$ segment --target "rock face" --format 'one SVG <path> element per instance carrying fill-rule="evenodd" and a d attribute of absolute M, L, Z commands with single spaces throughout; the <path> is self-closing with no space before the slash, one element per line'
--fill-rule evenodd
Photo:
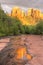
<path fill-rule="evenodd" d="M 0 60 L 0 65 L 25 65 L 28 61 L 32 59 L 32 56 L 28 53 L 28 49 L 26 44 L 25 41 L 26 43 L 25 39 L 23 43 L 23 39 L 19 36 L 15 37 L 17 36 L 13 37 L 12 37 L 9 44 L 7 45 L 9 46 L 4 47 L 6 48 L 1 51 L 3 52 L 0 52 L 0 58 L 1 62 Z M 21 41 L 21 42 L 20 43 L 20 41 Z"/>

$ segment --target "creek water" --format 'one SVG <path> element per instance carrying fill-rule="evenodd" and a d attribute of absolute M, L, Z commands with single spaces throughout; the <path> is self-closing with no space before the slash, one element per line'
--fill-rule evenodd
<path fill-rule="evenodd" d="M 13 43 L 19 43 L 21 45 L 25 43 L 27 46 L 28 51 L 33 57 L 30 61 L 28 61 L 28 63 L 26 65 L 43 65 L 43 36 L 40 35 L 21 35 L 21 36 L 12 36 L 12 39 L 13 41 L 12 41 Z M 12 45 L 9 43 L 11 41 L 10 38 L 4 38 L 4 39 L 0 39 L 0 52 L 2 52 L 2 49 L 4 49 L 9 44 L 9 46 Z M 10 63 L 13 62 L 10 60 L 11 62 L 9 63 L 9 65 L 10 65 Z M 18 40 L 18 37 L 20 37 L 19 39 L 21 40 Z M 9 59 L 6 58 L 7 60 Z M 5 51 L 7 50 L 9 47 Z M 14 40 L 13 40 L 14 37 Z M 14 49 L 14 46 L 13 46 Z M 6 52 L 5 53 L 6 54 Z M 14 58 L 13 59 L 14 60 Z M 20 39 L 21 38 L 21 39 Z M 16 39 L 17 39 L 17 40 Z M 16 40 L 16 41 L 15 40 Z M 17 40 L 18 40 L 18 41 Z M 12 46 L 11 47 L 12 47 Z M 2 48 L 1 48 L 2 47 Z M 15 47 L 16 48 L 16 47 Z M 7 51 L 8 52 L 8 51 Z M 5 58 L 4 59 L 5 59 Z M 6 64 L 5 65 L 6 65 Z M 8 64 L 7 65 L 8 65 Z"/>

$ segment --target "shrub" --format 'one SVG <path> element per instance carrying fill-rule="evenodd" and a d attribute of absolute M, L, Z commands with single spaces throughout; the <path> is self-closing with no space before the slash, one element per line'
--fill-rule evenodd
<path fill-rule="evenodd" d="M 35 34 L 36 28 L 35 26 L 30 25 L 28 26 L 24 26 L 25 32 L 27 34 Z"/>
<path fill-rule="evenodd" d="M 20 33 L 19 29 L 19 25 L 21 25 L 20 21 L 20 20 L 16 18 L 12 18 L 6 15 L 3 10 L 0 9 L 0 36 L 4 36 L 5 34 L 5 36 L 12 35 L 16 35 Z M 23 26 L 21 26 L 21 27 L 22 27 Z M 21 29 L 20 28 L 20 30 L 21 30 Z"/>
<path fill-rule="evenodd" d="M 25 33 L 25 34 L 29 34 L 29 27 L 25 25 L 24 27 Z"/>
<path fill-rule="evenodd" d="M 35 34 L 36 30 L 36 26 L 29 26 L 29 30 L 30 34 Z"/>
<path fill-rule="evenodd" d="M 40 20 L 37 24 L 33 26 L 31 25 L 25 26 L 27 25 L 22 25 L 21 21 L 16 17 L 14 18 L 10 17 L 5 14 L 3 10 L 0 9 L 0 36 L 5 36 L 12 35 L 25 34 L 43 34 L 43 20 Z"/>
<path fill-rule="evenodd" d="M 43 34 L 43 20 L 40 20 L 38 24 L 36 26 L 36 34 Z"/>

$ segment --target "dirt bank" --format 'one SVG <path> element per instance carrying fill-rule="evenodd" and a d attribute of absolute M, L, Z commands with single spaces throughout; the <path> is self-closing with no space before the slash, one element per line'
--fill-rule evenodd
<path fill-rule="evenodd" d="M 1 38 L 0 41 L 0 51 L 5 47 L 6 47 L 9 42 L 10 42 L 10 38 Z"/>

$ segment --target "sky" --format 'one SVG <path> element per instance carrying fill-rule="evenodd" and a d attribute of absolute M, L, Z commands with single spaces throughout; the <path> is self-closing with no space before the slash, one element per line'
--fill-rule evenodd
<path fill-rule="evenodd" d="M 17 5 L 27 7 L 32 7 L 39 8 L 43 8 L 43 0 L 0 0 L 0 3 L 3 3 L 13 5 Z"/>
<path fill-rule="evenodd" d="M 16 6 L 14 5 L 23 7 L 28 8 L 37 8 L 42 10 L 43 12 L 43 0 L 0 0 L 0 3 L 5 4 L 7 4 L 9 7 Z M 3 5 L 3 7 L 4 7 L 4 6 Z"/>

